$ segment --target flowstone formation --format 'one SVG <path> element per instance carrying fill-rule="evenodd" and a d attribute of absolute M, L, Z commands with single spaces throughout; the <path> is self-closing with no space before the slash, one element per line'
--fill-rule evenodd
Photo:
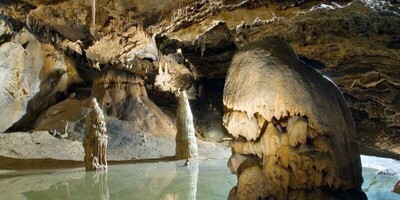
<path fill-rule="evenodd" d="M 139 127 L 143 130 L 146 130 L 155 135 L 162 136 L 173 136 L 175 131 L 171 121 L 153 101 L 149 99 L 147 93 L 143 79 L 138 75 L 125 68 L 114 67 L 105 69 L 97 76 L 94 79 L 92 90 L 93 96 L 97 98 L 101 107 L 104 109 L 106 115 L 115 118 L 131 122 L 135 127 Z"/>
<path fill-rule="evenodd" d="M 97 102 L 96 98 L 92 98 L 91 111 L 86 119 L 87 133 L 83 141 L 83 145 L 85 150 L 85 154 L 84 161 L 86 170 L 107 170 L 107 161 L 106 157 L 107 143 L 106 126 L 104 117 L 103 112 L 99 106 Z"/>
<path fill-rule="evenodd" d="M 334 84 L 314 70 L 300 62 L 294 52 L 288 44 L 278 39 L 267 39 L 246 46 L 234 56 L 226 80 L 223 97 L 223 102 L 226 110 L 223 119 L 224 125 L 233 137 L 232 146 L 233 154 L 228 164 L 232 172 L 238 175 L 238 185 L 231 190 L 230 199 L 266 198 L 285 199 L 359 199 L 364 197 L 361 188 L 362 181 L 360 156 L 355 138 L 355 127 L 352 117 L 340 91 Z"/>
<path fill-rule="evenodd" d="M 175 158 L 178 159 L 196 158 L 198 155 L 198 150 L 193 122 L 193 117 L 185 90 L 180 92 L 179 101 L 178 105 L 176 121 L 177 125 L 176 146 L 176 151 Z"/>

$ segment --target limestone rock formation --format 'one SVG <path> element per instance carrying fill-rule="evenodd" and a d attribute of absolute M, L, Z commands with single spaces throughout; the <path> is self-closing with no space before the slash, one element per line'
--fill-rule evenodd
<path fill-rule="evenodd" d="M 35 159 L 30 166 L 18 166 L 14 168 L 25 169 L 34 168 L 41 165 L 46 165 L 46 159 L 59 160 L 80 161 L 84 155 L 84 150 L 81 142 L 61 139 L 53 137 L 48 131 L 35 131 L 30 133 L 22 132 L 9 133 L 5 134 L 0 134 L 0 157 L 15 159 L 19 159 L 27 161 Z M 1 168 L 8 168 L 6 164 L 9 164 L 11 170 L 14 165 L 18 164 L 17 162 L 13 163 L 9 163 L 2 159 Z M 51 163 L 47 163 L 48 168 L 52 167 Z"/>
<path fill-rule="evenodd" d="M 232 142 L 232 149 L 234 153 L 257 156 L 260 160 L 250 169 L 238 172 L 245 161 L 238 167 L 236 172 L 239 178 L 236 195 L 240 199 L 253 191 L 262 198 L 291 199 L 301 193 L 319 198 L 324 198 L 334 192 L 345 195 L 337 198 L 347 198 L 352 195 L 362 195 L 361 188 L 362 181 L 360 156 L 355 138 L 355 126 L 350 112 L 339 90 L 332 82 L 325 78 L 316 71 L 300 62 L 294 52 L 288 44 L 281 40 L 273 38 L 250 44 L 239 51 L 233 58 L 227 77 L 224 92 L 223 100 L 226 110 L 224 117 L 224 124 L 228 131 L 235 138 Z M 249 191 L 241 184 L 263 186 Z M 259 172 L 265 176 L 253 176 Z"/>
<path fill-rule="evenodd" d="M 177 111 L 177 125 L 176 143 L 175 158 L 178 159 L 196 158 L 198 155 L 198 150 L 193 122 L 193 117 L 185 89 L 180 94 L 178 106 Z"/>
<path fill-rule="evenodd" d="M 399 193 L 400 195 L 400 179 L 394 186 L 392 191 L 396 193 Z"/>
<path fill-rule="evenodd" d="M 17 121 L 26 113 L 26 109 L 28 102 L 39 90 L 40 81 L 39 74 L 43 64 L 43 58 L 40 51 L 41 47 L 39 42 L 29 33 L 25 31 L 21 37 L 22 41 L 9 42 L 5 43 L 0 46 L 0 59 L 2 60 L 0 70 L 0 82 L 1 80 L 0 89 L 1 96 L 0 105 L 0 115 L 2 119 L 0 123 L 0 132 L 3 132 L 13 125 Z M 27 42 L 26 49 L 21 45 Z"/>
<path fill-rule="evenodd" d="M 188 67 L 185 66 L 186 63 L 182 60 L 185 59 L 178 53 L 173 54 L 169 54 L 168 56 L 162 56 L 160 60 L 155 63 L 158 68 L 158 73 L 155 79 L 154 84 L 159 90 L 164 91 L 172 92 L 178 94 L 181 89 L 186 90 L 192 85 L 194 77 L 194 72 L 190 71 Z"/>
<path fill-rule="evenodd" d="M 160 47 L 169 50 L 175 48 L 182 48 L 183 55 L 192 63 L 200 76 L 213 78 L 224 77 L 233 53 L 236 49 L 267 36 L 278 36 L 291 44 L 301 60 L 311 65 L 335 82 L 345 95 L 346 102 L 350 107 L 356 123 L 358 141 L 371 146 L 397 153 L 400 152 L 399 144 L 399 103 L 398 99 L 399 71 L 396 63 L 399 63 L 399 33 L 400 20 L 398 16 L 400 12 L 399 3 L 395 1 L 372 1 L 360 0 L 334 2 L 318 1 L 240 1 L 241 6 L 237 6 L 238 1 L 215 1 L 198 5 L 201 9 L 197 10 L 196 6 L 189 5 L 182 9 L 184 14 L 185 9 L 197 14 L 179 17 L 181 9 L 177 11 L 172 19 L 166 19 L 153 26 L 164 35 Z M 213 12 L 212 16 L 206 17 L 209 12 Z M 210 9 L 211 3 L 213 7 L 219 9 Z"/>
<path fill-rule="evenodd" d="M 66 92 L 69 86 L 74 83 L 81 81 L 73 62 L 56 49 L 50 44 L 41 42 L 31 33 L 26 29 L 22 29 L 11 39 L 0 46 L 0 57 L 1 61 L 0 74 L 1 83 L 0 90 L 1 97 L 0 104 L 0 115 L 2 119 L 0 123 L 0 132 L 4 132 L 11 127 L 11 131 L 25 126 L 32 123 L 40 112 L 52 105 L 56 103 L 56 98 L 57 94 Z M 5 35 L 10 34 L 10 27 L 4 29 L 0 34 Z M 47 102 L 42 100 L 47 98 Z M 3 25 L 5 23 L 0 19 Z"/>
<path fill-rule="evenodd" d="M 93 80 L 109 68 L 123 68 L 141 79 L 149 100 L 157 105 L 143 101 L 147 106 L 134 105 L 143 111 L 139 116 L 158 116 L 161 122 L 151 117 L 149 121 L 143 122 L 131 116 L 128 122 L 121 116 L 111 117 L 117 131 L 124 140 L 113 147 L 117 149 L 128 144 L 126 137 L 138 141 L 139 136 L 130 133 L 143 133 L 148 130 L 154 135 L 166 131 L 173 135 L 177 131 L 165 127 L 176 124 L 155 113 L 156 106 L 162 106 L 167 110 L 175 110 L 178 102 L 176 94 L 181 87 L 188 90 L 188 96 L 193 102 L 194 123 L 199 134 L 206 137 L 225 138 L 220 122 L 223 110 L 222 99 L 223 87 L 230 62 L 237 49 L 267 36 L 276 36 L 290 43 L 301 60 L 312 66 L 336 83 L 343 93 L 355 119 L 358 141 L 365 145 L 400 154 L 399 82 L 400 17 L 399 1 L 341 0 L 333 2 L 316 0 L 311 1 L 231 0 L 155 0 L 151 1 L 135 0 L 96 0 L 95 7 L 92 0 L 79 1 L 67 0 L 25 0 L 21 1 L 1 0 L 0 5 L 0 49 L 7 50 L 0 70 L 9 71 L 11 65 L 15 66 L 22 65 L 21 59 L 31 63 L 33 55 L 35 64 L 17 70 L 24 76 L 18 77 L 17 72 L 12 71 L 13 80 L 24 87 L 8 88 L 12 93 L 0 91 L 0 116 L 8 115 L 0 123 L 0 132 L 27 131 L 33 129 L 39 116 L 51 116 L 55 105 L 62 103 L 68 95 L 80 100 L 91 95 Z M 68 119 L 69 139 L 82 139 L 82 119 L 76 125 Z M 57 127 L 40 117 L 43 129 L 65 127 L 66 121 L 56 122 Z M 31 41 L 19 39 L 22 34 L 34 36 Z M 9 85 L 8 79 L 1 76 L 4 83 L 0 87 Z M 249 121 L 253 132 L 256 126 L 253 119 Z M 170 153 L 156 153 L 152 156 L 173 154 L 173 147 Z M 9 49 L 11 42 L 19 47 Z M 258 137 L 256 132 L 246 138 Z M 45 63 L 43 67 L 38 66 L 39 61 Z M 204 88 L 202 96 L 198 85 Z M 125 152 L 134 150 L 125 147 Z M 243 126 L 239 124 L 229 128 Z M 15 56 L 8 56 L 7 51 Z M 149 145 L 157 149 L 156 145 Z"/>
<path fill-rule="evenodd" d="M 12 36 L 13 32 L 11 26 L 6 20 L 1 17 L 0 20 L 0 44 L 1 44 L 8 40 Z"/>
<path fill-rule="evenodd" d="M 94 80 L 92 91 L 94 97 L 98 99 L 100 105 L 104 110 L 107 116 L 114 117 L 118 119 L 128 121 L 134 124 L 134 126 L 138 127 L 160 137 L 175 135 L 175 127 L 167 116 L 163 113 L 161 109 L 148 98 L 146 88 L 144 87 L 144 83 L 141 77 L 124 68 L 111 68 L 103 70 Z"/>
<path fill-rule="evenodd" d="M 33 130 L 39 131 L 54 130 L 58 132 L 63 135 L 68 134 L 67 140 L 75 140 L 82 141 L 86 134 L 86 117 L 91 111 L 91 100 L 90 98 L 83 100 L 69 98 L 49 108 L 43 113 L 38 117 L 35 123 L 35 129 Z"/>
<path fill-rule="evenodd" d="M 107 131 L 104 117 L 103 112 L 99 106 L 96 98 L 93 98 L 91 104 L 91 111 L 86 119 L 87 134 L 83 140 L 83 146 L 85 150 L 85 154 L 84 159 L 85 167 L 87 171 L 92 170 L 107 170 L 107 160 L 106 156 L 107 150 Z"/>

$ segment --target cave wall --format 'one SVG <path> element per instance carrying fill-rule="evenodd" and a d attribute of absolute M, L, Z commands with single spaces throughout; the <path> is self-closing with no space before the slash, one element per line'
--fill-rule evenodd
<path fill-rule="evenodd" d="M 21 52 L 19 56 L 11 57 L 9 64 L 3 64 L 1 70 L 5 72 L 19 65 L 13 64 L 20 57 L 33 56 L 28 50 L 36 43 L 35 50 L 42 48 L 43 53 L 35 61 L 22 65 L 20 70 L 9 72 L 15 76 L 22 72 L 32 76 L 33 83 L 25 83 L 22 79 L 16 82 L 34 87 L 21 92 L 18 109 L 9 102 L 0 108 L 3 115 L 19 115 L 0 128 L 1 132 L 33 129 L 37 120 L 48 108 L 61 102 L 68 97 L 82 100 L 90 95 L 94 78 L 107 68 L 124 68 L 142 79 L 150 100 L 168 110 L 175 109 L 177 104 L 177 90 L 187 89 L 192 104 L 196 129 L 201 131 L 199 135 L 216 135 L 210 131 L 218 132 L 216 138 L 222 138 L 225 133 L 220 124 L 210 130 L 209 126 L 222 121 L 222 90 L 228 68 L 234 53 L 246 44 L 271 36 L 278 37 L 289 43 L 302 61 L 318 70 L 337 84 L 342 91 L 356 121 L 357 137 L 360 142 L 399 154 L 400 106 L 399 77 L 400 49 L 400 5 L 398 1 L 346 0 L 333 2 L 322 0 L 305 1 L 293 0 L 289 1 L 255 0 L 236 1 L 216 0 L 145 1 L 139 0 L 97 0 L 93 18 L 91 1 L 51 0 L 33 0 L 11 1 L 0 1 L 0 49 L 6 49 L 11 43 L 17 47 L 8 50 Z M 20 86 L 13 87 L 1 96 L 5 98 L 8 94 L 18 94 Z M 29 34 L 32 42 L 26 43 L 20 39 L 22 34 Z M 5 82 L 2 87 L 11 87 L 13 83 Z"/>

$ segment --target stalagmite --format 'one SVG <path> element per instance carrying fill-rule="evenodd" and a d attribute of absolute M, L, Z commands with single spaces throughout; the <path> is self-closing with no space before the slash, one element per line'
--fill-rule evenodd
<path fill-rule="evenodd" d="M 87 133 L 83 140 L 83 146 L 85 151 L 85 155 L 84 159 L 85 167 L 87 171 L 92 170 L 106 170 L 107 168 L 106 152 L 107 148 L 107 140 L 106 129 L 103 112 L 99 106 L 97 102 L 96 98 L 92 98 L 91 111 L 88 115 L 86 119 Z"/>
<path fill-rule="evenodd" d="M 177 111 L 177 124 L 176 147 L 176 151 L 175 158 L 177 159 L 196 158 L 198 155 L 198 151 L 193 122 L 193 116 L 191 110 L 185 90 L 181 91 Z"/>

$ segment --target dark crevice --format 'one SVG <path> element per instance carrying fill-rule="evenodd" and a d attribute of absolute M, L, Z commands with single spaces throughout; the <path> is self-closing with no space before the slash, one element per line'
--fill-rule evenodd
<path fill-rule="evenodd" d="M 299 56 L 300 61 L 301 61 L 305 64 L 315 69 L 322 69 L 326 67 L 324 63 L 320 62 L 320 61 L 309 58 L 303 56 Z"/>

